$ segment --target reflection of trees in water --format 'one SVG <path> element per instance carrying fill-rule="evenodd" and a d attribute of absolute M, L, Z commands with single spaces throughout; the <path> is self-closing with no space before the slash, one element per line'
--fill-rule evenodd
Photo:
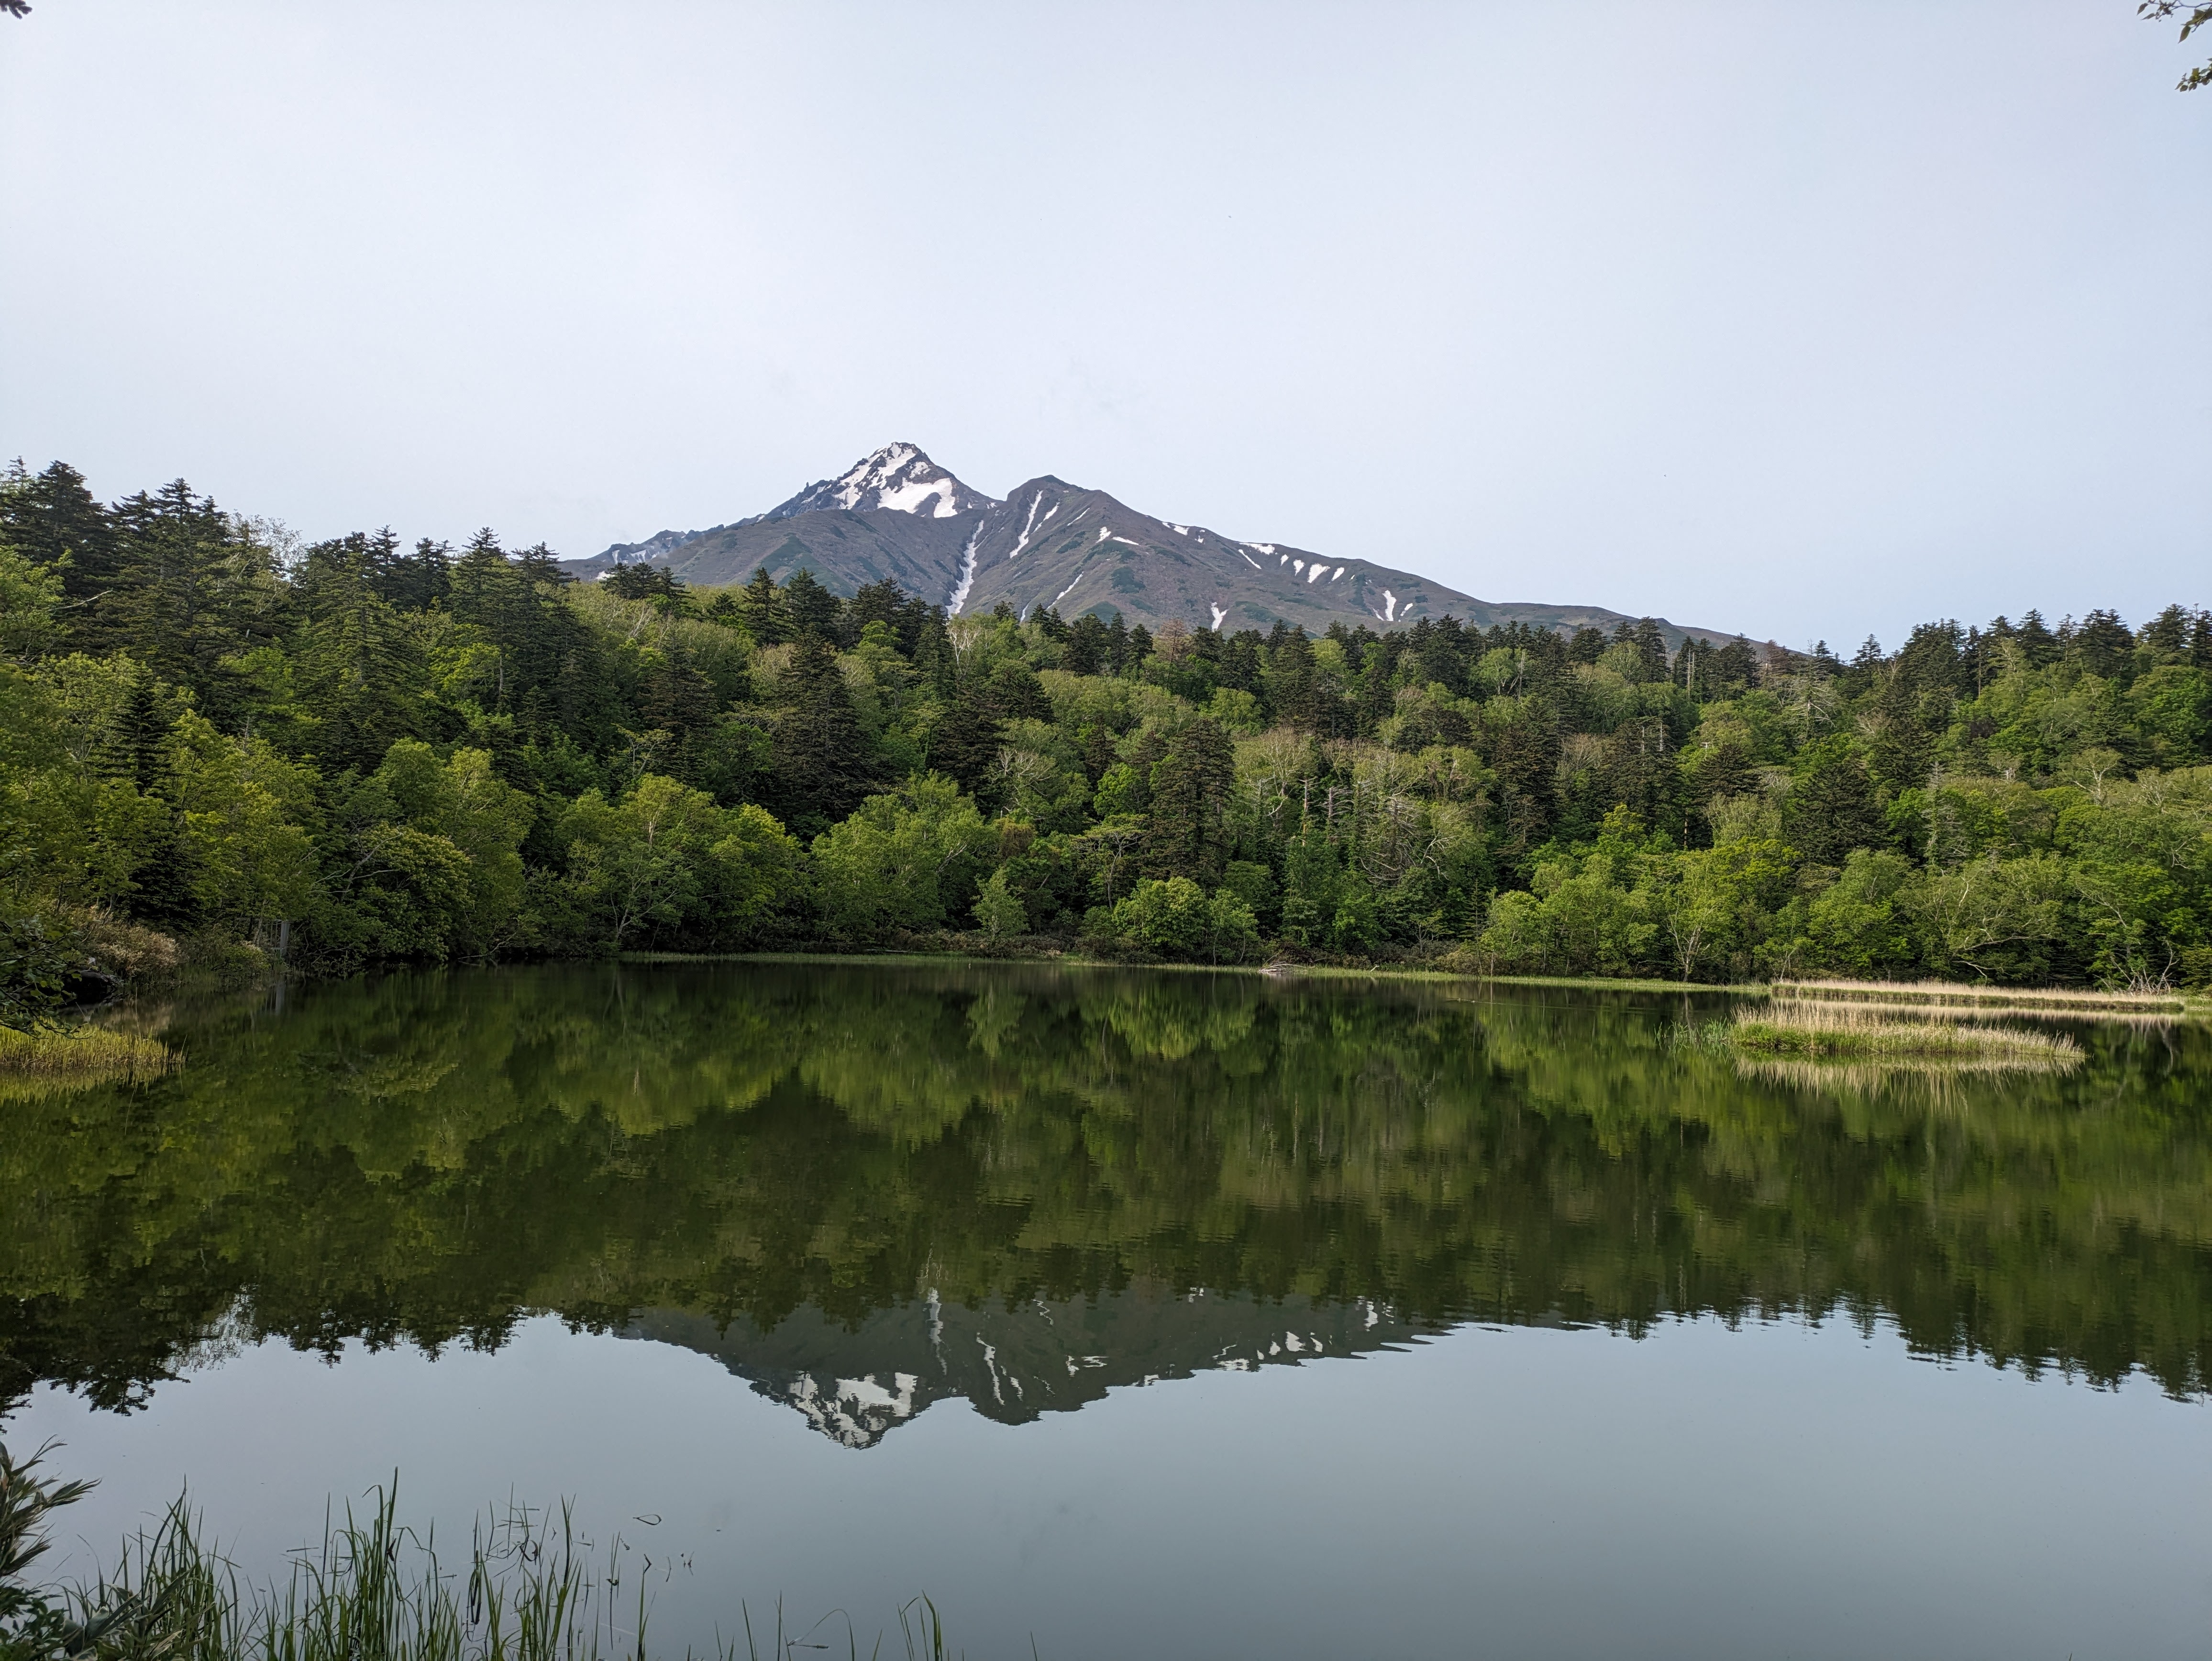
<path fill-rule="evenodd" d="M 1670 1313 L 1886 1312 L 1923 1349 L 2116 1376 L 2142 1366 L 2174 1390 L 2201 1389 L 2212 1305 L 2212 1048 L 2201 1031 L 2092 1030 L 2087 1063 L 2070 1075 L 1792 1087 L 1664 1043 L 1680 1001 L 1410 984 L 974 968 L 717 965 L 414 975 L 309 989 L 284 1014 L 231 1012 L 176 1024 L 190 1065 L 175 1079 L 15 1109 L 0 1158 L 0 1396 L 52 1378 L 118 1404 L 227 1315 L 298 1344 L 499 1342 L 520 1311 L 550 1308 L 583 1323 L 617 1327 L 647 1305 L 768 1330 L 803 1306 L 850 1327 L 935 1287 L 948 1304 L 1081 1299 L 1139 1281 L 1321 1301 L 1371 1299 L 1412 1319 L 1648 1321 Z"/>

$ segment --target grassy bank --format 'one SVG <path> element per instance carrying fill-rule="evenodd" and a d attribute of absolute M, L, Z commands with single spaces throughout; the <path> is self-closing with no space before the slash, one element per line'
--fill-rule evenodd
<path fill-rule="evenodd" d="M 164 1074 L 181 1065 L 182 1056 L 152 1037 L 90 1026 L 42 1025 L 27 1031 L 0 1027 L 0 1099 L 40 1096 L 105 1084 L 144 1081 Z"/>
<path fill-rule="evenodd" d="M 156 1528 L 126 1542 L 118 1563 L 89 1585 L 69 1590 L 33 1585 L 30 1575 L 58 1511 L 83 1495 L 90 1483 L 55 1482 L 40 1475 L 41 1454 L 17 1462 L 0 1446 L 0 1656 L 9 1661 L 644 1661 L 652 1654 L 647 1567 L 617 1535 L 602 1548 L 580 1536 L 571 1510 L 492 1512 L 474 1524 L 465 1554 L 441 1558 L 435 1531 L 400 1522 L 393 1489 L 376 1490 L 364 1511 L 326 1522 L 321 1543 L 297 1551 L 284 1584 L 252 1584 L 203 1536 L 201 1520 L 179 1500 Z M 785 1661 L 799 1652 L 860 1652 L 861 1636 L 842 1614 L 793 1632 L 780 1606 L 757 1615 L 741 1600 L 728 1613 L 714 1661 Z M 902 1650 L 909 1661 L 944 1661 L 946 1639 L 934 1605 L 918 1597 L 896 1611 Z M 887 1631 L 868 1641 L 871 1656 L 884 1654 Z"/>

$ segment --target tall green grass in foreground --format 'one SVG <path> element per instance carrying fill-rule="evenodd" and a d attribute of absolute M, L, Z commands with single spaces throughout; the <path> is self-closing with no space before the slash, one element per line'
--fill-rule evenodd
<path fill-rule="evenodd" d="M 419 1533 L 398 1519 L 395 1487 L 376 1491 L 366 1515 L 326 1519 L 321 1546 L 298 1552 L 285 1585 L 252 1585 L 201 1536 L 201 1524 L 180 1498 L 156 1529 L 129 1541 L 115 1569 L 90 1585 L 66 1590 L 32 1585 L 29 1567 L 45 1551 L 52 1512 L 83 1496 L 90 1482 L 58 1482 L 38 1474 L 48 1448 L 18 1462 L 0 1445 L 0 1661 L 646 1661 L 650 1598 L 644 1572 L 625 1566 L 619 1536 L 605 1550 L 603 1566 L 565 1505 L 556 1515 L 514 1507 L 477 1522 L 465 1560 L 441 1560 L 434 1530 Z M 719 1636 L 713 1661 L 830 1652 L 822 1622 L 798 1634 L 787 1631 L 781 1605 L 758 1629 L 741 1601 L 729 1634 Z M 907 1661 L 944 1661 L 947 1652 L 939 1612 L 927 1598 L 914 1599 L 896 1612 Z M 850 1661 L 860 1656 L 858 1634 L 847 1621 L 842 1632 Z M 882 1657 L 880 1634 L 868 1654 Z"/>

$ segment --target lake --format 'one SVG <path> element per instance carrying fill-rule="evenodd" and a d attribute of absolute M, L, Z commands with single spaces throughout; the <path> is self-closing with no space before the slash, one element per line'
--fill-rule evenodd
<path fill-rule="evenodd" d="M 2192 1025 L 2076 1025 L 2085 1061 L 2065 1074 L 1939 1074 L 1754 1067 L 1670 1043 L 1670 1027 L 1725 1013 L 1728 999 L 1444 983 L 887 961 L 553 966 L 392 975 L 138 1015 L 186 1053 L 183 1071 L 154 1086 L 0 1101 L 0 1402 L 11 1447 L 59 1437 L 58 1469 L 102 1483 L 69 1518 L 63 1572 L 81 1574 L 185 1488 L 236 1560 L 266 1575 L 338 1505 L 398 1473 L 402 1514 L 462 1536 L 487 1506 L 574 1500 L 580 1524 L 652 1589 L 653 1647 L 706 1646 L 781 1603 L 790 1626 L 848 1610 L 862 1650 L 922 1591 L 970 1655 L 1042 1656 L 2203 1657 L 2212 1646 L 2212 1034 Z"/>

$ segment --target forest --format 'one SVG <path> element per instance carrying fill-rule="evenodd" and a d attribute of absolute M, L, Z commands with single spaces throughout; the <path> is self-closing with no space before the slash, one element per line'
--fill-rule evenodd
<path fill-rule="evenodd" d="M 1815 973 L 2149 988 L 2212 984 L 2212 614 L 2176 605 L 2133 627 L 2117 614 L 1921 624 L 1897 649 L 1666 642 L 1653 620 L 1573 634 L 1426 620 L 1387 632 L 1127 628 L 1117 613 L 954 616 L 884 583 L 840 597 L 807 575 L 708 591 L 641 564 L 578 583 L 544 545 L 511 551 L 488 529 L 459 546 L 363 532 L 313 544 L 173 484 L 104 505 L 70 466 L 17 465 L 0 483 L 0 1022 L 18 1026 L 180 964 L 283 959 L 298 973 L 335 976 L 382 964 L 769 950 L 1071 952 L 1137 960 L 1400 963 L 1478 972 L 1734 981 Z"/>

